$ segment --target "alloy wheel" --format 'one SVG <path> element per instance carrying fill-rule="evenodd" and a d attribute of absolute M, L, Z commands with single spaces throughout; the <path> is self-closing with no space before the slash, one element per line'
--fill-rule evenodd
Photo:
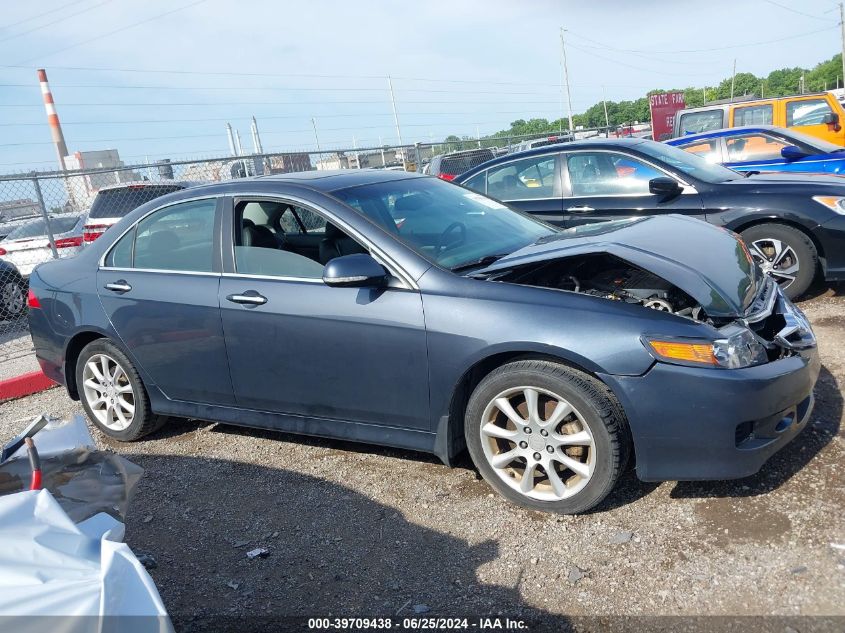
<path fill-rule="evenodd" d="M 784 289 L 791 285 L 795 280 L 799 271 L 799 260 L 793 248 L 787 243 L 777 239 L 765 238 L 752 241 L 750 249 L 751 255 L 760 266 L 764 273 L 774 278 L 780 286 Z"/>
<path fill-rule="evenodd" d="M 512 489 L 530 498 L 542 501 L 557 501 L 574 496 L 586 486 L 592 476 L 596 461 L 596 447 L 592 433 L 583 416 L 564 398 L 548 390 L 527 386 L 508 389 L 495 396 L 484 410 L 480 432 L 484 454 L 496 475 Z"/>
<path fill-rule="evenodd" d="M 0 291 L 0 306 L 2 306 L 6 313 L 12 316 L 17 316 L 23 312 L 26 301 L 23 290 L 18 283 L 11 281 L 4 285 Z"/>
<path fill-rule="evenodd" d="M 114 358 L 105 354 L 95 354 L 86 361 L 83 371 L 83 393 L 89 408 L 100 423 L 111 430 L 122 431 L 129 427 L 134 418 L 136 401 L 134 390 L 125 371 Z"/>

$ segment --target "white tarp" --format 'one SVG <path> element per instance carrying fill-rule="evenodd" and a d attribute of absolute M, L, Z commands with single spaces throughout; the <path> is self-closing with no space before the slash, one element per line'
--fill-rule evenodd
<path fill-rule="evenodd" d="M 48 490 L 18 492 L 0 496 L 0 631 L 68 633 L 89 632 L 172 633 L 173 629 L 154 582 L 127 545 L 122 542 L 125 524 L 104 512 L 83 512 L 95 506 L 84 497 L 63 500 L 69 508 L 88 517 L 76 524 Z M 35 440 L 48 456 L 53 453 L 60 454 L 70 446 L 84 453 L 93 443 L 84 425 L 76 421 L 54 425 L 55 434 L 45 432 L 37 434 Z M 11 460 L 4 467 L 18 466 L 26 460 Z M 2 473 L 12 484 L 22 477 Z M 136 480 L 141 470 L 126 461 L 139 472 L 128 478 Z M 122 487 L 126 487 L 126 475 L 121 471 Z"/>
<path fill-rule="evenodd" d="M 166 611 L 153 581 L 127 545 L 121 541 L 124 531 L 123 524 L 105 513 L 100 513 L 79 524 L 74 524 L 47 490 L 16 493 L 0 498 L 0 614 L 5 630 L 33 630 L 44 625 L 44 616 L 76 616 L 50 619 L 49 631 L 87 631 L 98 630 L 143 631 L 172 631 Z M 15 620 L 15 629 L 6 616 L 26 616 Z"/>

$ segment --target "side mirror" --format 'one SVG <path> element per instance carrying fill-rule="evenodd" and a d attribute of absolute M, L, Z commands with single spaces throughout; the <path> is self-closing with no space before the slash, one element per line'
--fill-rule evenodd
<path fill-rule="evenodd" d="M 374 258 L 367 254 L 352 254 L 335 258 L 329 261 L 324 268 L 322 279 L 325 284 L 332 287 L 384 287 L 387 283 L 389 273 Z"/>
<path fill-rule="evenodd" d="M 791 161 L 798 160 L 807 156 L 806 153 L 796 146 L 792 145 L 786 145 L 781 150 L 781 155 L 785 160 Z"/>
<path fill-rule="evenodd" d="M 650 193 L 666 198 L 672 197 L 681 193 L 681 187 L 677 181 L 668 177 L 659 177 L 649 180 L 649 189 Z"/>
<path fill-rule="evenodd" d="M 841 128 L 839 114 L 832 112 L 825 115 L 822 120 L 822 124 L 832 125 L 835 131 L 839 132 Z"/>

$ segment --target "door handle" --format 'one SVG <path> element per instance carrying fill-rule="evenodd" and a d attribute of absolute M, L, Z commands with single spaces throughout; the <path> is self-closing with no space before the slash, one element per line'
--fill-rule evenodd
<path fill-rule="evenodd" d="M 124 293 L 129 291 L 133 288 L 126 281 L 121 279 L 115 282 L 105 284 L 105 288 L 111 291 L 120 293 Z"/>
<path fill-rule="evenodd" d="M 240 304 L 251 305 L 261 305 L 267 303 L 267 298 L 254 291 L 248 291 L 242 294 L 232 294 L 227 296 L 226 299 L 231 302 Z"/>
<path fill-rule="evenodd" d="M 573 213 L 588 213 L 593 211 L 596 209 L 586 205 L 581 206 L 574 206 L 567 208 L 567 211 Z"/>

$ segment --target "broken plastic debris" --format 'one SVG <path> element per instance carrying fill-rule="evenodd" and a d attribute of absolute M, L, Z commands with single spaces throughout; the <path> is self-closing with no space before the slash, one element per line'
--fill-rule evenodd
<path fill-rule="evenodd" d="M 257 548 L 247 552 L 246 554 L 249 559 L 254 559 L 259 557 L 263 558 L 269 555 L 269 550 L 265 548 Z"/>

